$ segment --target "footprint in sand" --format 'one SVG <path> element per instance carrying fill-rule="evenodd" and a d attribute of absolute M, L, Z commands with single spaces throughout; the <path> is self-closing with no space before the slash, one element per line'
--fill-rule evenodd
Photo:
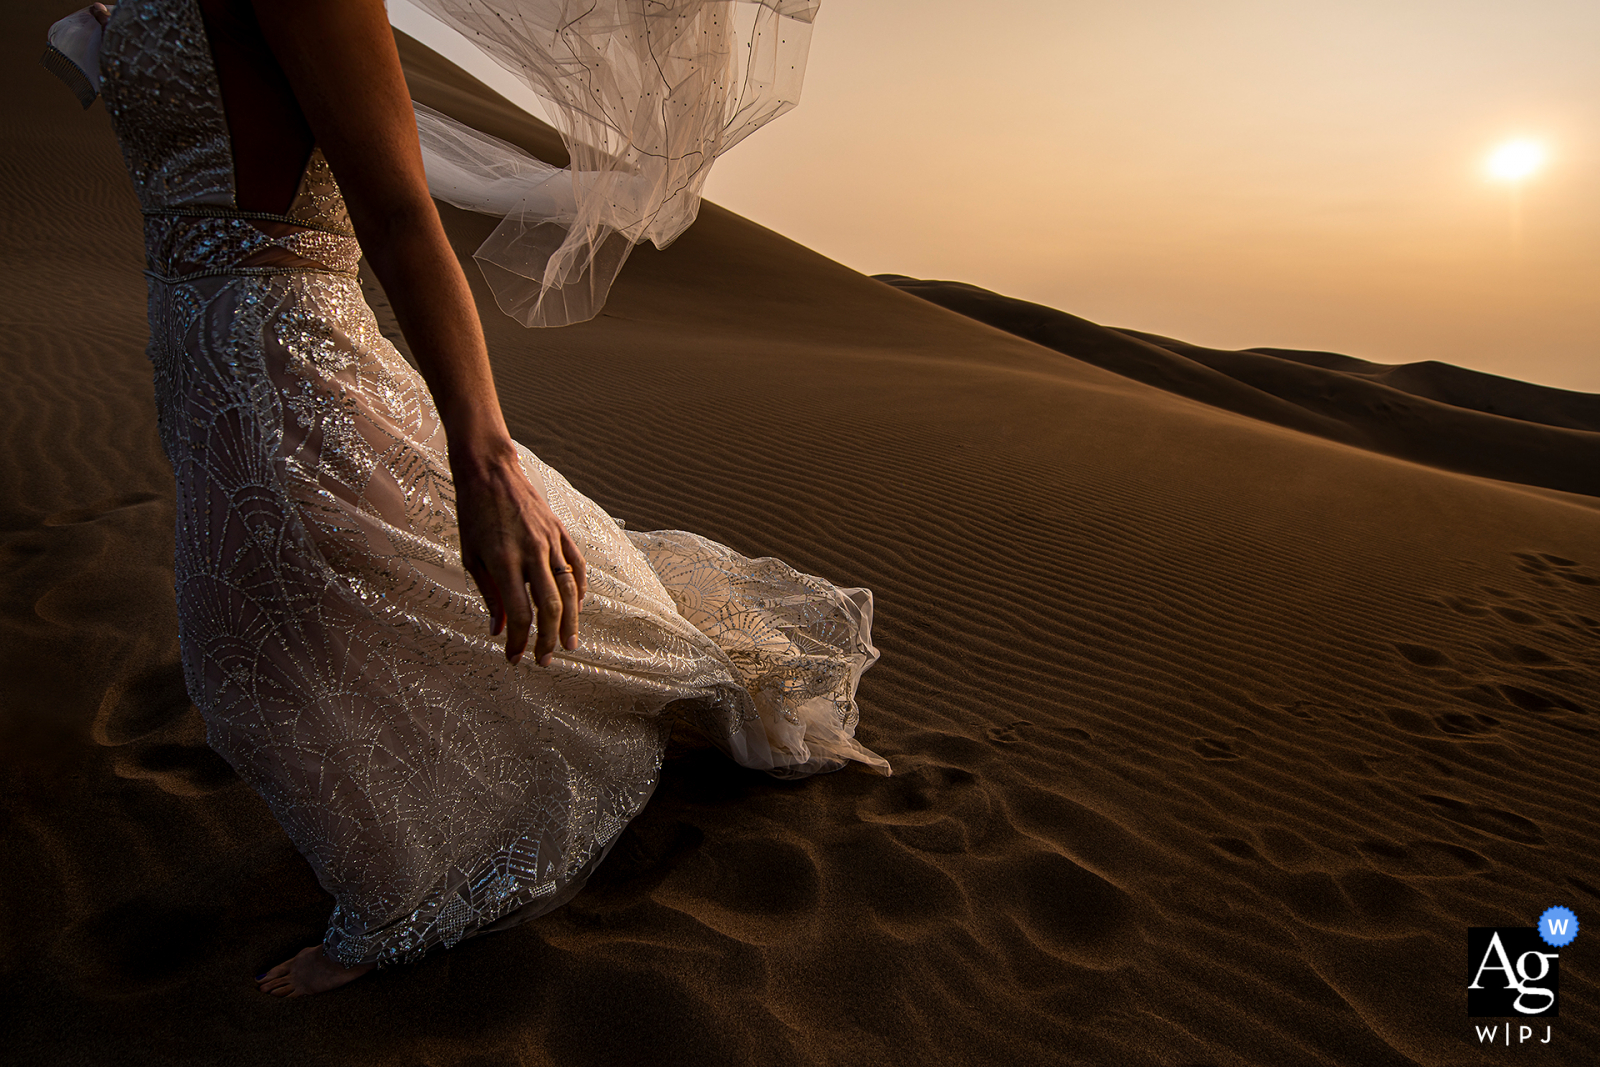
<path fill-rule="evenodd" d="M 178 723 L 186 716 L 191 707 L 181 667 L 178 663 L 170 663 L 141 673 L 127 681 L 110 686 L 103 697 L 95 719 L 92 734 L 96 742 L 105 746 L 123 746 Z"/>
<path fill-rule="evenodd" d="M 1326 719 L 1329 713 L 1326 709 L 1319 705 L 1309 701 L 1300 700 L 1292 703 L 1276 705 L 1288 714 L 1302 721 L 1310 723 L 1319 723 Z"/>
<path fill-rule="evenodd" d="M 1558 662 L 1556 658 L 1545 651 L 1522 645 L 1511 644 L 1503 646 L 1492 646 L 1488 648 L 1489 653 L 1504 662 L 1535 666 L 1552 664 Z"/>
<path fill-rule="evenodd" d="M 1600 665 L 1585 658 L 1573 635 L 1588 637 L 1600 628 L 1600 621 L 1538 596 L 1531 598 L 1485 584 L 1478 589 L 1500 603 L 1436 594 L 1431 600 L 1467 616 L 1503 625 L 1486 628 L 1468 643 L 1476 646 L 1476 655 L 1469 650 L 1466 665 L 1455 662 L 1441 649 L 1417 643 L 1395 642 L 1394 647 L 1412 671 L 1435 680 L 1452 697 L 1504 717 L 1507 706 L 1539 716 L 1538 720 L 1566 731 L 1588 735 L 1600 733 L 1572 717 L 1592 713 L 1583 698 L 1592 681 L 1582 670 L 1582 664 Z M 1519 570 L 1528 575 L 1578 575 L 1577 561 L 1551 553 L 1525 551 L 1511 554 Z M 1465 736 L 1485 732 L 1482 728 L 1501 725 L 1494 717 L 1440 716 L 1433 721 L 1446 734 Z"/>
<path fill-rule="evenodd" d="M 799 838 L 756 835 L 724 837 L 680 821 L 670 824 L 651 824 L 624 832 L 618 843 L 620 866 L 590 882 L 590 888 L 564 909 L 569 921 L 594 933 L 612 930 L 646 898 L 681 913 L 710 928 L 747 944 L 774 945 L 792 943 L 823 907 L 826 873 L 807 842 Z M 851 869 L 847 892 L 860 897 L 876 885 L 856 886 L 854 879 L 869 879 L 880 872 Z"/>
<path fill-rule="evenodd" d="M 930 763 L 904 770 L 876 785 L 857 805 L 857 817 L 863 822 L 879 825 L 903 844 L 920 851 L 940 853 L 968 852 L 988 834 L 994 809 L 989 793 L 977 775 L 959 767 Z"/>
<path fill-rule="evenodd" d="M 1489 614 L 1489 607 L 1483 602 L 1471 597 L 1459 597 L 1447 595 L 1441 598 L 1440 602 L 1458 613 L 1471 617 L 1481 617 Z"/>
<path fill-rule="evenodd" d="M 1497 687 L 1509 702 L 1524 710 L 1537 713 L 1559 714 L 1566 712 L 1584 715 L 1591 714 L 1589 709 L 1564 697 L 1514 685 L 1504 684 Z"/>
<path fill-rule="evenodd" d="M 1209 760 L 1234 760 L 1242 758 L 1241 754 L 1237 751 L 1233 743 L 1222 740 L 1210 738 L 1198 738 L 1193 741 L 1191 748 L 1202 758 Z"/>
<path fill-rule="evenodd" d="M 1427 646 L 1405 643 L 1395 642 L 1394 646 L 1407 661 L 1414 665 L 1427 668 L 1447 667 L 1452 665 L 1451 658 L 1444 652 Z"/>
<path fill-rule="evenodd" d="M 986 731 L 986 735 L 992 742 L 1008 745 L 1015 744 L 1023 740 L 1021 733 L 1022 728 L 1033 725 L 1029 720 L 1017 720 L 1002 726 L 989 727 Z"/>
<path fill-rule="evenodd" d="M 1512 553 L 1513 557 L 1521 561 L 1517 569 L 1530 576 L 1535 583 L 1546 586 L 1554 586 L 1556 582 L 1552 575 L 1556 570 L 1542 555 L 1531 553 Z"/>
<path fill-rule="evenodd" d="M 1420 795 L 1419 799 L 1437 809 L 1440 815 L 1452 821 L 1490 835 L 1523 844 L 1543 846 L 1545 842 L 1541 827 L 1531 820 L 1503 809 L 1473 804 L 1452 798 L 1435 795 Z"/>
<path fill-rule="evenodd" d="M 1009 940 L 1019 933 L 1024 941 L 1013 941 L 1006 955 L 1019 962 L 1039 953 L 1081 967 L 1089 968 L 1103 977 L 1136 952 L 1151 917 L 1148 910 L 1123 889 L 1065 855 L 1052 851 L 1011 852 L 998 861 L 993 884 L 1005 886 L 983 918 L 986 924 L 1015 924 L 1002 937 Z"/>
<path fill-rule="evenodd" d="M 1586 572 L 1578 561 L 1551 553 L 1527 551 L 1511 553 L 1518 570 L 1542 586 L 1561 590 L 1563 585 L 1593 588 L 1600 585 L 1600 578 Z M 1507 593 L 1485 587 L 1486 591 L 1502 599 L 1514 602 L 1495 608 L 1496 612 L 1514 623 L 1532 625 L 1552 622 L 1572 628 L 1578 628 L 1554 605 L 1541 600 L 1538 606 L 1545 608 L 1548 617 L 1542 617 L 1526 609 L 1528 602 Z M 1567 589 L 1572 593 L 1580 593 L 1580 589 Z"/>
<path fill-rule="evenodd" d="M 193 796 L 208 794 L 237 781 L 234 770 L 204 742 L 204 727 L 198 712 L 189 700 L 180 665 L 172 663 L 145 672 L 124 683 L 111 685 L 103 698 L 92 729 L 92 738 L 103 746 L 119 749 L 113 765 L 119 777 L 151 780 L 163 790 L 176 795 Z"/>
<path fill-rule="evenodd" d="M 1520 625 L 1531 626 L 1541 625 L 1544 620 L 1538 616 L 1516 608 L 1498 606 L 1492 609 L 1498 615 L 1510 622 Z"/>
<path fill-rule="evenodd" d="M 1389 874 L 1406 877 L 1458 877 L 1476 874 L 1490 868 L 1494 864 L 1479 852 L 1463 846 L 1427 839 L 1402 844 L 1390 841 L 1370 839 L 1356 842 L 1356 847 L 1372 867 Z"/>
<path fill-rule="evenodd" d="M 1506 700 L 1520 709 L 1539 716 L 1540 720 L 1565 731 L 1592 737 L 1600 734 L 1600 730 L 1571 720 L 1570 715 L 1589 716 L 1591 710 L 1565 697 L 1515 685 L 1503 684 L 1497 687 Z"/>
<path fill-rule="evenodd" d="M 1385 715 L 1392 724 L 1404 732 L 1425 737 L 1433 737 L 1437 731 L 1458 738 L 1475 738 L 1492 732 L 1501 725 L 1501 721 L 1490 715 L 1460 711 L 1426 714 L 1410 708 L 1388 706 L 1383 709 Z"/>
<path fill-rule="evenodd" d="M 1255 861 L 1260 861 L 1264 859 L 1253 844 L 1241 838 L 1222 836 L 1215 836 L 1208 838 L 1209 843 L 1227 853 L 1241 859 Z"/>
<path fill-rule="evenodd" d="M 1424 736 L 1432 736 L 1434 723 L 1428 716 L 1410 708 L 1390 706 L 1385 706 L 1382 710 L 1385 716 L 1394 726 L 1407 733 Z"/>
<path fill-rule="evenodd" d="M 1406 669 L 1438 684 L 1452 688 L 1467 685 L 1467 675 L 1472 672 L 1457 665 L 1445 651 L 1425 645 L 1412 645 L 1403 641 L 1395 641 L 1394 648 L 1406 662 Z"/>
<path fill-rule="evenodd" d="M 1460 737 L 1475 737 L 1493 732 L 1494 728 L 1500 725 L 1500 721 L 1488 715 L 1459 712 L 1452 712 L 1434 716 L 1433 720 L 1438 729 L 1447 734 Z"/>
<path fill-rule="evenodd" d="M 1577 561 L 1549 553 L 1519 552 L 1511 554 L 1521 562 L 1518 569 L 1539 579 L 1546 579 L 1545 584 L 1550 584 L 1547 578 L 1552 577 L 1564 580 L 1577 585 L 1590 586 L 1600 585 L 1600 579 L 1577 571 L 1580 565 Z"/>
<path fill-rule="evenodd" d="M 713 841 L 702 849 L 696 858 L 705 868 L 704 897 L 723 909 L 742 914 L 772 918 L 813 912 L 821 900 L 822 872 L 816 860 L 799 843 L 756 837 L 752 838 Z"/>

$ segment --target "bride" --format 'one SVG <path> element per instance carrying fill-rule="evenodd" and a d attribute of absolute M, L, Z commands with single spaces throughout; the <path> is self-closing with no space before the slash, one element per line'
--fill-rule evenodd
<path fill-rule="evenodd" d="M 507 434 L 470 290 L 433 205 L 413 112 L 382 0 L 146 0 L 82 12 L 55 26 L 46 61 L 88 100 L 101 91 L 145 216 L 151 339 L 160 433 L 177 480 L 176 582 L 184 678 L 214 747 L 259 792 L 336 903 L 324 938 L 258 978 L 263 992 L 294 997 L 333 989 L 373 969 L 546 913 L 574 895 L 653 792 L 672 719 L 681 716 L 741 764 L 791 778 L 861 762 L 887 774 L 888 764 L 854 740 L 857 681 L 878 656 L 870 638 L 872 597 L 682 531 L 630 532 Z M 599 226 L 591 210 L 610 170 L 649 194 L 691 220 L 704 167 L 685 180 L 682 158 L 612 143 L 588 184 L 569 173 L 573 209 L 554 221 L 562 234 L 524 274 L 537 294 L 524 321 L 560 321 L 539 308 L 597 310 L 617 257 L 597 266 L 601 248 L 661 235 L 639 219 Z M 792 0 L 590 0 L 574 10 L 611 13 L 609 29 L 591 32 L 557 0 L 502 0 L 537 53 L 543 24 L 594 60 L 551 75 L 601 81 L 618 39 L 681 50 L 743 6 L 810 11 Z M 381 336 L 355 274 L 364 254 L 389 295 L 421 375 Z M 725 78 L 711 76 L 696 100 L 667 85 L 675 112 L 716 133 L 729 111 Z M 449 6 L 464 20 L 497 15 L 491 5 L 466 0 Z M 546 225 L 525 206 L 509 218 L 524 235 Z M 549 413 L 575 402 L 550 380 Z M 575 106 L 564 134 L 595 116 Z"/>

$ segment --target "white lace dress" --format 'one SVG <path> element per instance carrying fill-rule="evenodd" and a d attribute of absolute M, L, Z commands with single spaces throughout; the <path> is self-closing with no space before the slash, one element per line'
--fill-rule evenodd
<path fill-rule="evenodd" d="M 654 790 L 671 713 L 683 715 L 739 763 L 789 777 L 836 769 L 855 759 L 887 773 L 887 763 L 855 742 L 857 680 L 878 655 L 870 640 L 872 597 L 680 531 L 629 532 L 525 448 L 522 463 L 584 553 L 591 577 L 578 650 L 556 652 L 552 666 L 507 665 L 460 557 L 444 433 L 423 381 L 380 334 L 354 273 L 360 256 L 334 177 L 316 152 L 286 216 L 247 215 L 235 207 L 231 145 L 205 31 L 195 0 L 146 0 L 118 5 L 101 46 L 102 89 L 146 218 L 151 342 L 162 441 L 177 478 L 176 583 L 184 674 L 213 746 L 260 793 L 336 902 L 324 945 L 341 963 L 394 962 L 551 909 L 572 895 Z M 269 238 L 256 222 L 294 223 L 290 236 Z M 281 252 L 318 267 L 263 266 Z"/>

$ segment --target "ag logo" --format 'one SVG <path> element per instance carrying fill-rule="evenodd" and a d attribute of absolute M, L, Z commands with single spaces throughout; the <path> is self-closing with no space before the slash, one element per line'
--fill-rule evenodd
<path fill-rule="evenodd" d="M 1467 997 L 1469 1017 L 1557 1016 L 1559 957 L 1541 937 L 1539 928 L 1507 928 L 1473 927 L 1468 930 L 1469 981 Z"/>

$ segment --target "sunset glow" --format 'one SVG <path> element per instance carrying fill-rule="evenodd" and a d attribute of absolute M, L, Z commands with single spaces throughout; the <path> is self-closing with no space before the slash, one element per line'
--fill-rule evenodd
<path fill-rule="evenodd" d="M 992 18 L 957 0 L 823 0 L 798 108 L 720 160 L 706 187 L 710 200 L 861 272 L 959 280 L 1088 318 L 1220 348 L 1298 347 L 1393 363 L 1435 360 L 1582 391 L 1600 392 L 1594 325 L 1600 312 L 1600 62 L 1600 5 L 1591 0 L 1530 0 L 1519 4 L 1433 0 L 1354 0 L 1332 5 L 1259 0 L 1153 0 L 1097 5 L 1018 2 Z M 497 64 L 480 61 L 471 72 L 538 113 L 531 91 Z M 1509 240 L 1520 270 L 1518 286 L 1506 285 Z M 411 29 L 435 41 L 420 18 Z"/>
<path fill-rule="evenodd" d="M 1496 148 L 1487 160 L 1486 169 L 1491 177 L 1501 180 L 1514 182 L 1523 180 L 1538 171 L 1545 163 L 1547 156 L 1544 146 L 1537 142 L 1526 139 L 1509 141 Z"/>

